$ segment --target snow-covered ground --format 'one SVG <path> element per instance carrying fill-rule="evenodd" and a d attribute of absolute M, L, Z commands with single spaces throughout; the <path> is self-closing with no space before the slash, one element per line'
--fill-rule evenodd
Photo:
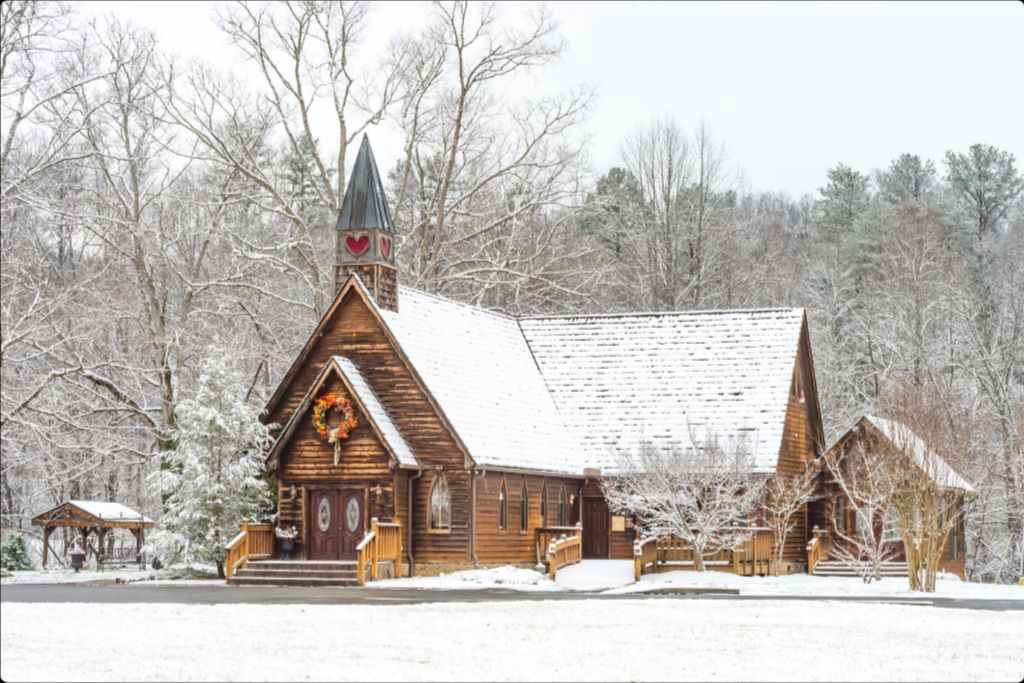
<path fill-rule="evenodd" d="M 557 572 L 556 581 L 552 582 L 547 575 L 534 570 L 507 566 L 485 569 L 460 571 L 434 576 L 386 580 L 365 584 L 374 588 L 409 588 L 433 590 L 469 590 L 476 589 L 550 592 L 557 591 L 583 591 L 594 592 L 623 586 L 633 583 L 633 561 L 611 560 L 585 560 L 580 563 Z"/>
<path fill-rule="evenodd" d="M 907 605 L 791 601 L 633 600 L 628 599 L 366 606 L 360 605 L 4 604 L 0 630 L 0 675 L 5 680 L 116 680 L 709 680 L 1019 680 L 1024 666 L 1024 620 L 1019 612 L 957 610 Z M 53 643 L 60 643 L 60 657 L 53 657 Z"/>
<path fill-rule="evenodd" d="M 224 584 L 223 580 L 216 579 L 216 568 L 211 565 L 175 565 L 159 570 L 146 569 L 141 571 L 136 567 L 120 567 L 107 569 L 101 572 L 94 569 L 83 570 L 77 573 L 69 569 L 54 569 L 10 572 L 11 576 L 0 577 L 0 585 L 19 584 L 88 583 L 102 582 L 125 583 L 144 582 L 149 585 L 166 583 L 181 584 Z"/>
<path fill-rule="evenodd" d="M 946 574 L 940 576 L 934 593 L 926 594 L 909 590 L 907 578 L 887 578 L 867 584 L 857 577 L 824 577 L 796 574 L 777 577 L 744 577 L 722 572 L 673 571 L 643 576 L 640 582 L 606 591 L 610 593 L 633 593 L 665 588 L 696 588 L 705 587 L 738 589 L 742 595 L 785 596 L 881 596 L 925 598 L 930 597 L 988 599 L 1013 599 L 1024 600 L 1024 586 L 971 583 L 962 581 L 954 575 Z"/>
<path fill-rule="evenodd" d="M 416 577 L 367 583 L 371 588 L 408 588 L 442 590 L 583 591 L 587 592 L 630 593 L 676 588 L 725 588 L 738 590 L 742 595 L 787 596 L 938 597 L 982 599 L 1024 599 L 1024 586 L 967 583 L 952 575 L 941 575 L 934 594 L 915 593 L 909 590 L 907 578 L 890 578 L 866 584 L 859 578 L 810 576 L 799 574 L 777 577 L 744 577 L 722 572 L 677 571 L 646 575 L 636 584 L 633 580 L 633 563 L 627 560 L 585 560 L 558 572 L 555 583 L 537 571 L 508 566 L 488 569 L 462 571 L 431 577 Z"/>
<path fill-rule="evenodd" d="M 436 576 L 424 576 L 368 582 L 366 586 L 372 588 L 409 588 L 433 590 L 451 590 L 498 589 L 524 591 L 543 591 L 548 592 L 564 590 L 564 588 L 551 581 L 547 576 L 534 570 L 505 566 L 488 569 L 457 571 Z"/>

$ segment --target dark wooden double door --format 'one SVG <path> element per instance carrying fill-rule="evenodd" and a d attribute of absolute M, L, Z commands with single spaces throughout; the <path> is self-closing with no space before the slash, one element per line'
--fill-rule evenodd
<path fill-rule="evenodd" d="M 583 558 L 588 559 L 605 559 L 609 557 L 609 511 L 606 501 L 599 497 L 588 497 L 583 499 L 582 521 L 583 529 Z"/>
<path fill-rule="evenodd" d="M 358 545 L 363 538 L 365 525 L 364 491 L 360 489 L 345 489 L 339 490 L 317 489 L 310 492 L 307 514 L 308 534 L 309 543 L 307 553 L 307 560 L 352 560 L 356 559 Z"/>

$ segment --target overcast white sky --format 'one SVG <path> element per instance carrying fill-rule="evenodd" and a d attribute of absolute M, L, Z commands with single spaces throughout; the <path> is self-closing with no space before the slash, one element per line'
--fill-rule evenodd
<path fill-rule="evenodd" d="M 616 164 L 620 141 L 628 130 L 657 116 L 673 116 L 689 127 L 705 116 L 752 188 L 802 194 L 822 186 L 826 169 L 840 160 L 863 171 L 884 167 L 898 153 L 911 152 L 939 161 L 947 149 L 961 150 L 978 141 L 1012 151 L 1024 165 L 1024 77 L 1024 4 L 1009 2 L 875 3 L 759 2 L 741 3 L 549 2 L 569 49 L 565 57 L 527 85 L 533 90 L 558 90 L 579 83 L 596 84 L 599 95 L 588 124 L 593 136 L 590 157 L 595 170 Z M 217 2 L 91 2 L 82 6 L 87 14 L 112 13 L 154 30 L 165 48 L 232 68 L 239 59 L 210 20 Z M 395 31 L 415 31 L 427 12 L 418 2 L 388 2 L 375 6 L 363 53 L 370 57 Z M 396 133 L 380 126 L 370 132 L 379 165 L 390 167 L 401 146 Z M 525 8 L 519 3 L 501 7 L 510 18 L 522 14 Z"/>

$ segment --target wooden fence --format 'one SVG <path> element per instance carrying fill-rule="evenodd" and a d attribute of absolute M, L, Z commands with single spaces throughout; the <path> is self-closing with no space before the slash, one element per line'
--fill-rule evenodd
<path fill-rule="evenodd" d="M 245 567 L 249 560 L 262 559 L 269 559 L 273 557 L 274 543 L 274 526 L 270 524 L 255 524 L 243 521 L 239 534 L 226 546 L 227 556 L 225 560 L 225 577 L 228 581 L 236 571 Z"/>
<path fill-rule="evenodd" d="M 769 528 L 757 527 L 748 530 L 754 533 L 735 549 L 721 549 L 703 558 L 706 568 L 730 571 L 738 575 L 748 575 L 767 574 L 771 572 L 772 554 L 772 532 Z M 665 569 L 693 569 L 696 564 L 695 552 L 689 543 L 677 537 L 649 538 L 634 543 L 634 575 L 636 581 L 644 574 L 661 571 Z"/>
<path fill-rule="evenodd" d="M 569 536 L 564 534 L 560 537 L 551 541 L 547 547 L 546 560 L 549 577 L 554 581 L 558 570 L 581 561 L 582 557 L 582 526 L 579 522 L 575 527 L 571 527 L 573 535 Z"/>
<path fill-rule="evenodd" d="M 371 530 L 363 539 L 357 547 L 357 580 L 359 585 L 364 585 L 367 579 L 367 572 L 370 580 L 377 580 L 380 575 L 380 562 L 391 562 L 395 579 L 401 576 L 402 535 L 400 523 L 383 523 L 374 518 L 371 521 Z"/>

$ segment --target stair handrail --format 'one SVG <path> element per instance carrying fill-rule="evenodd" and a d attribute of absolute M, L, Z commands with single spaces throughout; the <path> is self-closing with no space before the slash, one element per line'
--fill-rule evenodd
<path fill-rule="evenodd" d="M 402 570 L 401 566 L 402 540 L 401 527 L 400 523 L 390 522 L 381 522 L 374 517 L 371 521 L 371 528 L 357 546 L 357 581 L 359 585 L 364 585 L 366 581 L 367 567 L 369 567 L 369 580 L 377 580 L 379 575 L 379 562 L 390 560 L 393 564 L 393 573 L 396 578 L 401 576 Z"/>
<path fill-rule="evenodd" d="M 239 570 L 244 568 L 250 559 L 265 559 L 273 557 L 273 525 L 252 523 L 247 520 L 242 521 L 240 531 L 225 547 L 226 555 L 224 563 L 225 580 L 230 581 L 231 577 Z"/>

